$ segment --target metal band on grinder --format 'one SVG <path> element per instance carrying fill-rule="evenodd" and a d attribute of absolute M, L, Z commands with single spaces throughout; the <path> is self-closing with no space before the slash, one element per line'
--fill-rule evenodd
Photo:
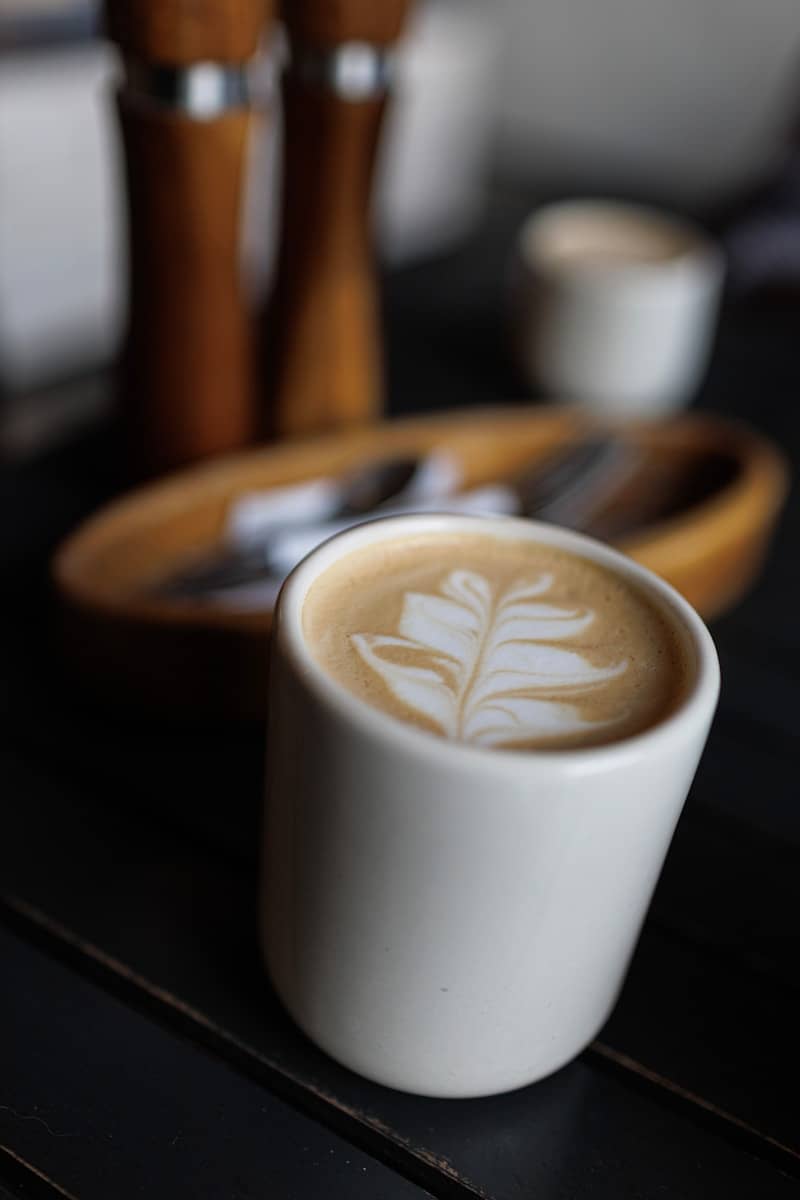
<path fill-rule="evenodd" d="M 394 72 L 394 55 L 390 49 L 365 42 L 353 41 L 330 47 L 290 44 L 289 74 L 298 80 L 322 88 L 347 101 L 356 102 L 384 96 L 390 87 Z"/>
<path fill-rule="evenodd" d="M 130 60 L 126 63 L 124 92 L 129 98 L 145 104 L 182 113 L 197 119 L 211 119 L 227 111 L 246 107 L 250 102 L 250 91 L 247 66 L 205 62 L 178 67 Z"/>

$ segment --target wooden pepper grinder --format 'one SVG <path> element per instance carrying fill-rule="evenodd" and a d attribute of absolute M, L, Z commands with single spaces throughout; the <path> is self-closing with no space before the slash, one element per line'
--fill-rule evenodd
<path fill-rule="evenodd" d="M 129 328 L 123 366 L 122 395 L 127 446 L 137 474 L 151 474 L 242 445 L 251 439 L 256 427 L 252 326 L 240 275 L 240 220 L 244 167 L 252 114 L 248 106 L 246 64 L 255 53 L 269 13 L 268 0 L 106 0 L 107 27 L 122 52 L 126 76 L 117 101 L 125 154 L 129 216 Z"/>
<path fill-rule="evenodd" d="M 409 0 L 285 0 L 282 13 L 288 36 L 290 61 L 283 82 L 284 130 L 283 198 L 280 254 L 266 337 L 269 431 L 279 436 L 296 436 L 368 421 L 379 414 L 383 399 L 383 375 L 376 271 L 370 232 L 370 201 L 375 153 L 388 90 L 392 46 L 400 33 Z"/>

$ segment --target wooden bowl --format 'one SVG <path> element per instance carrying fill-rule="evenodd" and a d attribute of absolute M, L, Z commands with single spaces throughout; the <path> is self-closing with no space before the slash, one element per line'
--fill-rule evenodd
<path fill-rule="evenodd" d="M 260 717 L 265 709 L 270 612 L 235 612 L 206 604 L 170 603 L 147 593 L 181 563 L 211 549 L 221 534 L 231 502 L 242 492 L 345 471 L 368 459 L 425 452 L 444 445 L 461 460 L 468 486 L 509 474 L 581 434 L 582 419 L 565 409 L 480 411 L 399 421 L 309 441 L 265 447 L 196 467 L 137 491 L 106 507 L 77 530 L 54 556 L 54 575 L 61 599 L 63 645 L 68 658 L 103 696 L 180 718 Z M 626 538 L 611 538 L 620 548 L 676 586 L 706 618 L 735 601 L 757 573 L 786 491 L 787 473 L 782 457 L 772 446 L 746 428 L 707 416 L 688 416 L 627 431 L 647 457 L 647 495 L 703 456 L 723 467 L 701 493 L 688 489 L 683 510 Z"/>

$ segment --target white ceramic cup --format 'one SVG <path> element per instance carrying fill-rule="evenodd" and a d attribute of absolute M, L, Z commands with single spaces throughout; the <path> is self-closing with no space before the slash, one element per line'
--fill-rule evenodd
<path fill-rule="evenodd" d="M 430 1096 L 467 1097 L 500 1092 L 533 1082 L 566 1063 L 592 1040 L 613 1007 L 704 744 L 717 700 L 720 673 L 711 636 L 692 608 L 666 583 L 601 543 L 552 526 L 517 519 L 427 515 L 384 519 L 340 534 L 313 552 L 289 577 L 280 595 L 273 637 L 267 795 L 260 918 L 267 968 L 281 1001 L 308 1036 L 342 1064 L 382 1084 Z M 321 572 L 352 550 L 406 534 L 477 533 L 555 545 L 599 563 L 640 588 L 659 606 L 686 646 L 693 674 L 680 709 L 649 730 L 613 745 L 562 751 L 509 751 L 480 748 L 437 738 L 365 704 L 324 673 L 303 641 L 302 608 L 310 585 Z"/>
<path fill-rule="evenodd" d="M 512 283 L 512 315 L 515 352 L 524 375 L 549 398 L 573 402 L 600 415 L 658 417 L 689 402 L 707 367 L 715 328 L 724 271 L 721 251 L 700 230 L 676 218 L 644 207 L 584 199 L 545 207 L 528 219 L 519 234 Z"/>

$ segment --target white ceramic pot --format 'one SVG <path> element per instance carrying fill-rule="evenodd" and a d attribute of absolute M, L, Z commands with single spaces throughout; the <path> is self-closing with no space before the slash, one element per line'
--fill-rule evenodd
<path fill-rule="evenodd" d="M 508 518 L 412 516 L 374 522 L 337 536 L 312 553 L 290 576 L 280 596 L 274 633 L 261 922 L 267 969 L 286 1008 L 311 1039 L 346 1066 L 385 1085 L 432 1096 L 467 1097 L 510 1090 L 543 1077 L 571 1059 L 596 1035 L 614 1004 L 708 732 L 720 678 L 713 642 L 699 617 L 674 590 L 644 569 L 600 543 L 552 526 Z M 433 531 L 483 533 L 558 545 L 599 563 L 643 589 L 662 610 L 686 644 L 694 674 L 680 709 L 652 729 L 615 745 L 566 751 L 520 752 L 485 749 L 439 739 L 370 707 L 324 674 L 303 643 L 301 613 L 308 588 L 318 574 L 348 551 L 388 538 Z"/>
<path fill-rule="evenodd" d="M 549 398 L 573 402 L 604 417 L 659 417 L 689 402 L 706 369 L 714 334 L 723 277 L 723 255 L 713 242 L 693 226 L 668 215 L 641 207 L 602 201 L 585 200 L 552 205 L 529 217 L 519 236 L 512 285 L 513 335 L 518 362 L 529 381 Z"/>

